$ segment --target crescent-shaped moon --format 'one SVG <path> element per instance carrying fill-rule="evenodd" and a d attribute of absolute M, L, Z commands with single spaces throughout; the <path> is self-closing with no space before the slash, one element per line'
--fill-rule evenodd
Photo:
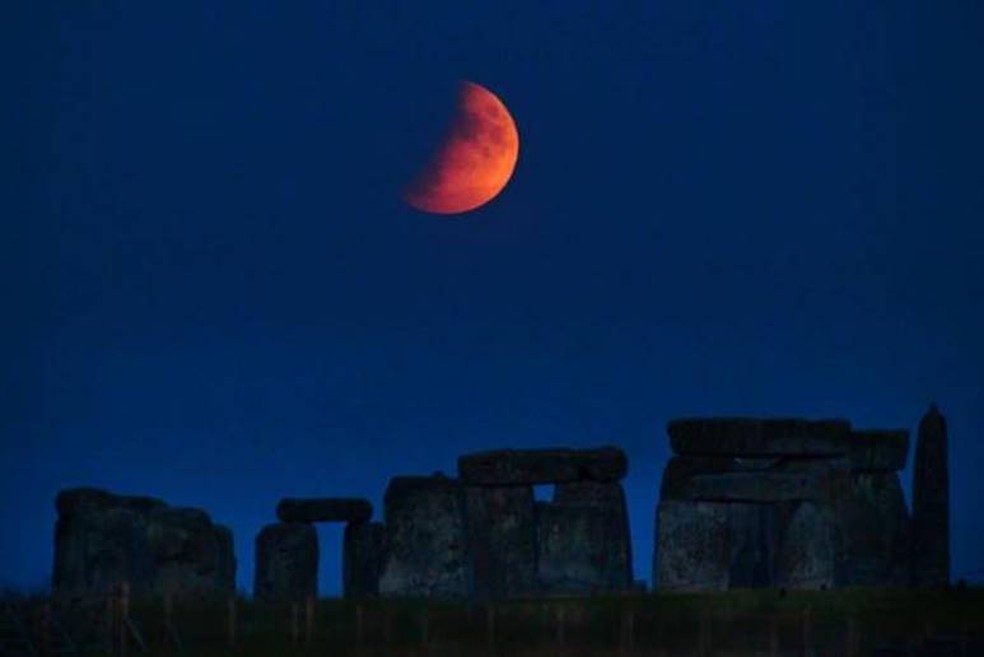
<path fill-rule="evenodd" d="M 463 80 L 459 86 L 457 108 L 452 122 L 439 147 L 429 162 L 404 191 L 403 198 L 410 206 L 425 212 L 440 214 L 459 214 L 475 209 L 487 203 L 499 194 L 511 178 L 518 158 L 519 136 L 515 123 L 504 103 L 494 94 L 483 86 Z"/>

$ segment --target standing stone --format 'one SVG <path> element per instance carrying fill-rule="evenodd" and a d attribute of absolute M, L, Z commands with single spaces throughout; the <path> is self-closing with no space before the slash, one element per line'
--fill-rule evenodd
<path fill-rule="evenodd" d="M 763 588 L 772 586 L 775 579 L 775 565 L 778 549 L 778 539 L 776 505 L 765 504 L 730 503 L 726 505 L 728 517 L 727 534 L 727 542 L 729 554 L 728 567 L 728 588 Z"/>
<path fill-rule="evenodd" d="M 626 500 L 622 485 L 616 482 L 584 482 L 556 484 L 553 499 L 554 504 L 562 506 L 585 506 L 600 509 L 609 516 L 605 524 L 610 533 L 605 540 L 604 552 L 605 560 L 604 565 L 605 575 L 601 578 L 606 582 L 605 590 L 620 591 L 629 590 L 634 580 L 632 568 L 631 538 Z"/>
<path fill-rule="evenodd" d="M 367 523 L 347 524 L 344 533 L 343 562 L 343 590 L 345 599 L 356 599 L 379 596 L 379 582 L 385 557 L 386 545 L 386 537 L 385 526 L 377 521 Z"/>
<path fill-rule="evenodd" d="M 587 506 L 571 506 L 542 502 L 536 502 L 537 530 L 537 578 L 541 592 L 548 594 L 586 594 L 604 591 L 610 589 L 609 556 L 606 551 L 610 537 L 613 533 L 612 516 L 606 509 Z"/>
<path fill-rule="evenodd" d="M 167 587 L 174 592 L 198 595 L 226 594 L 234 591 L 236 562 L 234 557 L 232 535 L 228 528 L 213 523 L 208 514 L 199 509 L 170 507 L 159 499 L 143 496 L 125 496 L 90 488 L 61 490 L 56 499 L 55 550 L 53 584 L 54 592 L 73 594 L 105 593 L 117 582 L 128 581 L 134 594 L 159 594 Z"/>
<path fill-rule="evenodd" d="M 814 590 L 833 587 L 835 583 L 835 558 L 838 539 L 835 513 L 830 505 L 811 502 L 804 502 L 796 504 L 783 533 L 777 564 L 776 585 L 788 589 L 810 589 Z"/>
<path fill-rule="evenodd" d="M 851 484 L 837 506 L 839 535 L 835 582 L 839 586 L 872 586 L 905 585 L 908 562 L 910 522 L 898 474 L 894 472 L 851 472 Z"/>
<path fill-rule="evenodd" d="M 914 585 L 924 587 L 938 587 L 948 585 L 950 576 L 949 480 L 948 465 L 948 436 L 946 420 L 940 413 L 936 405 L 932 404 L 920 423 L 916 448 L 913 481 L 913 495 L 911 580 Z"/>
<path fill-rule="evenodd" d="M 305 523 L 278 523 L 265 526 L 256 537 L 255 546 L 256 564 L 254 584 L 254 597 L 263 601 L 297 601 L 317 594 L 317 573 L 319 554 L 317 534 L 313 526 Z"/>
<path fill-rule="evenodd" d="M 657 510 L 657 539 L 655 571 L 658 589 L 672 591 L 726 590 L 729 586 L 731 554 L 728 538 L 729 515 L 727 504 L 708 502 L 696 502 L 667 500 L 659 503 Z"/>
<path fill-rule="evenodd" d="M 379 586 L 381 596 L 418 597 L 445 599 L 467 599 L 473 591 L 473 576 L 465 518 L 465 501 L 462 487 L 458 481 L 442 476 L 428 477 L 395 477 L 389 482 L 384 499 L 384 511 L 387 536 L 387 554 Z"/>
<path fill-rule="evenodd" d="M 533 594 L 536 590 L 536 532 L 533 489 L 529 486 L 489 487 L 465 486 L 465 494 L 470 553 L 473 561 L 475 596 L 480 599 L 505 599 Z"/>
<path fill-rule="evenodd" d="M 509 449 L 482 452 L 461 456 L 458 460 L 458 470 L 462 483 L 469 485 L 488 485 L 492 486 L 549 484 L 588 480 L 597 481 L 619 481 L 627 475 L 628 460 L 624 450 L 613 446 L 605 446 L 600 448 L 584 449 L 553 448 L 518 450 Z"/>

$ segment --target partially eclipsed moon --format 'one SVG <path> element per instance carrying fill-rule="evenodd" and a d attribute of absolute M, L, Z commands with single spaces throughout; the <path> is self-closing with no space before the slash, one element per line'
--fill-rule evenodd
<path fill-rule="evenodd" d="M 403 198 L 411 206 L 422 211 L 440 214 L 454 214 L 466 212 L 482 206 L 498 195 L 508 182 L 517 162 L 519 147 L 519 136 L 514 120 L 501 100 L 489 90 L 477 84 L 464 81 L 460 83 L 456 113 L 440 146 L 427 165 L 404 191 Z"/>

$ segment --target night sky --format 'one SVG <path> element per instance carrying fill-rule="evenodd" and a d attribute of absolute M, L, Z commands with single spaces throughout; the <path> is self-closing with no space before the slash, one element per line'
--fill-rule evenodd
<path fill-rule="evenodd" d="M 391 475 L 452 472 L 461 452 L 508 447 L 621 445 L 630 456 L 629 495 L 636 576 L 650 578 L 654 511 L 661 471 L 669 457 L 666 421 L 689 415 L 784 415 L 849 418 L 860 428 L 913 428 L 934 399 L 950 426 L 954 577 L 984 568 L 984 249 L 983 4 L 970 2 L 652 2 L 631 10 L 573 0 L 534 3 L 226 2 L 118 2 L 24 2 L 1 21 L 4 80 L 0 246 L 0 584 L 36 590 L 50 581 L 55 492 L 80 485 L 158 496 L 175 505 L 200 506 L 235 532 L 239 587 L 252 590 L 254 538 L 283 496 L 367 496 L 381 517 L 382 494 Z M 439 142 L 453 110 L 459 78 L 488 86 L 511 108 L 522 138 L 518 166 L 504 193 L 479 211 L 451 218 L 410 209 L 398 195 Z M 321 528 L 321 593 L 340 593 L 340 527 Z"/>

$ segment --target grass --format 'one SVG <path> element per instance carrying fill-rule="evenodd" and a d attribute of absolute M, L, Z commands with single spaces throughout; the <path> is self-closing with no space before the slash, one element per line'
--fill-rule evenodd
<path fill-rule="evenodd" d="M 722 593 L 666 593 L 511 601 L 488 606 L 417 600 L 371 600 L 361 603 L 323 598 L 314 604 L 310 643 L 306 642 L 304 604 L 297 609 L 298 646 L 292 641 L 293 611 L 291 604 L 266 604 L 240 596 L 236 597 L 237 635 L 234 645 L 228 638 L 228 599 L 175 600 L 171 622 L 179 634 L 186 655 L 259 657 L 320 655 L 381 657 L 482 655 L 543 657 L 606 654 L 610 655 L 697 654 L 702 646 L 707 654 L 768 654 L 774 641 L 784 653 L 811 643 L 818 655 L 849 655 L 850 636 L 857 635 L 858 656 L 884 642 L 912 642 L 927 634 L 967 633 L 979 639 L 984 635 L 984 587 L 935 591 L 876 589 L 846 589 L 816 592 L 791 592 L 783 597 L 773 590 L 733 591 Z M 143 636 L 150 656 L 178 654 L 167 641 L 163 599 L 133 599 L 129 615 Z M 67 604 L 54 602 L 59 616 L 74 635 L 106 636 L 106 599 Z M 47 599 L 35 594 L 21 600 L 23 608 L 37 610 Z"/>

